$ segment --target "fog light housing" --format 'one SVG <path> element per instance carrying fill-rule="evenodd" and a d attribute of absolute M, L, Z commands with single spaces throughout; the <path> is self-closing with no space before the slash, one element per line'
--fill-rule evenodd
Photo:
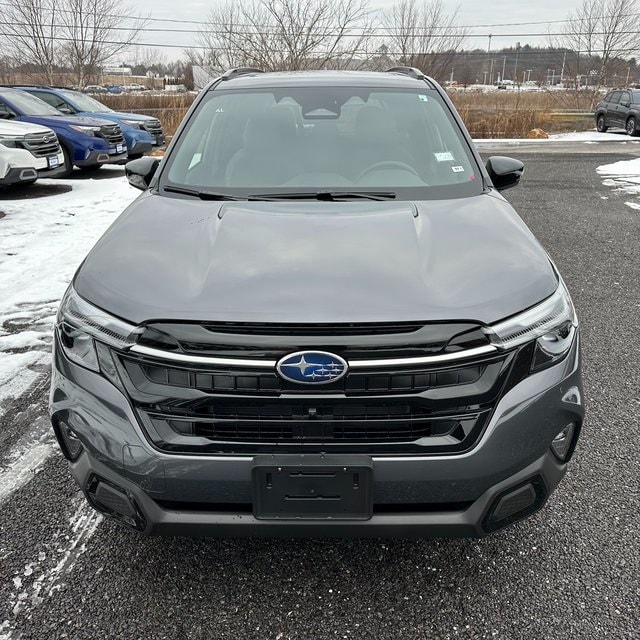
<path fill-rule="evenodd" d="M 572 450 L 572 445 L 574 440 L 574 436 L 576 432 L 576 424 L 573 421 L 564 427 L 553 439 L 551 445 L 551 449 L 556 457 L 562 461 L 566 461 Z"/>
<path fill-rule="evenodd" d="M 78 459 L 82 452 L 84 447 L 81 441 L 65 420 L 61 420 L 54 424 L 54 428 L 60 446 L 64 456 L 70 461 L 74 461 Z"/>

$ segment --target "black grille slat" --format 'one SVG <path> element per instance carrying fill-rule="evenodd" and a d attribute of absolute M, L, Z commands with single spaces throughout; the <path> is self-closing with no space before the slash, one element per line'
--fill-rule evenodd
<path fill-rule="evenodd" d="M 485 368 L 484 364 L 469 364 L 447 371 L 414 373 L 400 371 L 396 373 L 352 373 L 338 382 L 313 388 L 313 392 L 322 394 L 339 392 L 365 394 L 394 393 L 402 392 L 411 393 L 425 390 L 473 383 L 481 377 Z M 141 365 L 145 375 L 150 381 L 186 388 L 191 388 L 210 393 L 245 393 L 249 392 L 262 395 L 272 395 L 280 393 L 310 393 L 310 388 L 285 382 L 275 374 L 264 373 L 260 374 L 197 371 L 190 377 L 185 374 L 183 369 L 147 364 Z"/>
<path fill-rule="evenodd" d="M 244 335 L 281 336 L 309 336 L 362 335 L 389 335 L 414 332 L 420 330 L 424 325 L 420 323 L 326 323 L 320 324 L 298 323 L 280 323 L 276 324 L 247 322 L 247 323 L 221 322 L 202 324 L 207 330 L 216 333 L 224 333 Z"/>

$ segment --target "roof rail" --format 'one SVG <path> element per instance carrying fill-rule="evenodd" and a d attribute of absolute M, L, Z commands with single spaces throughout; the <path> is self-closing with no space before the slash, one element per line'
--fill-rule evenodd
<path fill-rule="evenodd" d="M 238 76 L 255 73 L 265 73 L 261 69 L 249 67 L 241 67 L 237 68 L 232 68 L 224 72 L 221 76 L 221 80 L 224 81 L 232 79 Z"/>
<path fill-rule="evenodd" d="M 388 73 L 398 73 L 406 75 L 411 77 L 415 79 L 422 80 L 426 79 L 426 76 L 418 69 L 414 67 L 399 66 L 391 68 L 386 71 Z"/>

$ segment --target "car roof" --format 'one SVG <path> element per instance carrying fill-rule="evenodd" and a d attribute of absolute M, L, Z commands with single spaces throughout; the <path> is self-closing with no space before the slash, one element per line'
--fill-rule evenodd
<path fill-rule="evenodd" d="M 267 88 L 302 86 L 347 86 L 405 88 L 425 87 L 431 89 L 436 89 L 434 82 L 426 76 L 417 77 L 405 72 L 338 71 L 332 70 L 297 71 L 285 72 L 265 72 L 240 70 L 236 75 L 231 71 L 221 77 L 226 82 L 218 82 L 218 78 L 209 85 L 208 90 L 223 89 Z"/>

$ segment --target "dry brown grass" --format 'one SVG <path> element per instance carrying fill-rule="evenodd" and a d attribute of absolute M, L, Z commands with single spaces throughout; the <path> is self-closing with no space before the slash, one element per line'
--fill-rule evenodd
<path fill-rule="evenodd" d="M 496 91 L 491 93 L 469 92 L 452 92 L 450 96 L 472 136 L 476 138 L 511 138 L 526 137 L 529 131 L 537 127 L 549 133 L 555 133 L 570 130 L 585 130 L 593 127 L 593 119 L 590 114 L 593 94 L 585 92 L 555 92 L 544 91 L 536 92 Z"/>
<path fill-rule="evenodd" d="M 184 93 L 148 94 L 142 93 L 140 94 L 117 94 L 101 95 L 97 98 L 105 104 L 115 110 L 129 112 L 139 113 L 156 117 L 162 122 L 165 134 L 172 136 L 195 98 L 193 94 Z"/>
<path fill-rule="evenodd" d="M 496 91 L 488 93 L 453 91 L 450 96 L 472 136 L 477 138 L 524 137 L 534 128 L 540 128 L 550 133 L 572 130 L 585 130 L 593 127 L 593 118 L 589 114 L 594 95 L 586 92 L 532 92 Z M 168 94 L 125 94 L 100 96 L 100 100 L 115 110 L 136 112 L 154 116 L 161 120 L 166 133 L 171 137 L 194 99 L 194 94 Z"/>

